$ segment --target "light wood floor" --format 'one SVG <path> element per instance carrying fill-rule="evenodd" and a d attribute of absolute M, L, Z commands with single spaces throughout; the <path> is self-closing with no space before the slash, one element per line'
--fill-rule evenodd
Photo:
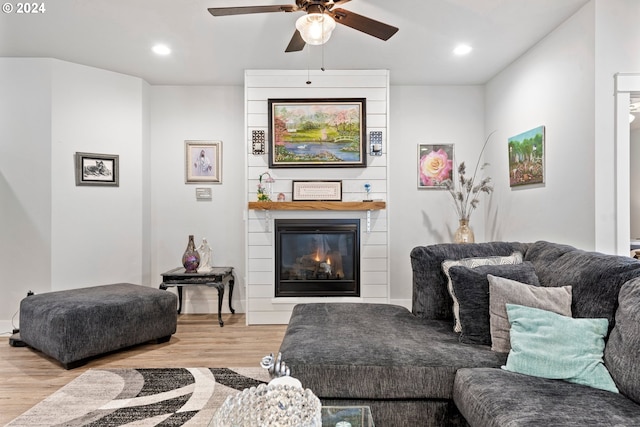
<path fill-rule="evenodd" d="M 72 370 L 66 370 L 57 362 L 30 348 L 9 347 L 9 337 L 0 337 L 0 425 L 4 425 L 87 370 L 93 368 L 155 368 L 178 367 L 258 367 L 261 357 L 278 351 L 287 325 L 263 325 L 245 326 L 245 314 L 223 314 L 225 326 L 221 328 L 217 322 L 217 314 L 184 314 L 179 316 L 177 331 L 167 343 L 160 344 L 148 343 L 91 360 L 87 364 Z"/>

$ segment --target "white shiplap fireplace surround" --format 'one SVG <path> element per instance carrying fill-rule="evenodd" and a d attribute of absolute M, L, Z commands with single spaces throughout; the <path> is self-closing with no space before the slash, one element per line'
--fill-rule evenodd
<path fill-rule="evenodd" d="M 388 139 L 389 75 L 388 70 L 334 70 L 320 71 L 246 70 L 245 75 L 245 94 L 247 166 L 246 274 L 246 324 L 288 324 L 293 307 L 298 303 L 313 302 L 366 302 L 389 303 L 389 274 L 387 204 L 384 210 L 273 210 L 249 209 L 249 203 L 257 200 L 258 176 L 266 171 L 276 180 L 273 190 L 274 194 L 285 193 L 287 202 L 291 200 L 292 180 L 342 180 L 342 201 L 362 201 L 365 197 L 364 183 L 372 184 L 371 198 L 387 201 L 388 175 Z M 262 130 L 268 136 L 268 102 L 269 98 L 366 98 L 366 151 L 368 152 L 368 139 L 370 131 L 381 131 L 383 136 L 383 156 L 367 156 L 367 168 L 268 168 L 268 155 L 254 155 L 251 148 L 252 130 Z M 275 279 L 274 219 L 319 219 L 340 218 L 359 219 L 361 236 L 360 261 L 361 297 L 274 298 Z M 366 230 L 368 215 L 370 220 L 370 231 Z"/>

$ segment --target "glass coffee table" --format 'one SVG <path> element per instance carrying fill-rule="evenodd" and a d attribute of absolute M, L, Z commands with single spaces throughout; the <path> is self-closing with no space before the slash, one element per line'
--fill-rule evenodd
<path fill-rule="evenodd" d="M 369 406 L 323 406 L 321 410 L 322 416 L 322 427 L 375 427 Z"/>
<path fill-rule="evenodd" d="M 321 411 L 321 415 L 322 427 L 375 427 L 369 406 L 322 406 Z M 218 424 L 214 418 L 209 425 L 209 427 L 213 427 Z"/>

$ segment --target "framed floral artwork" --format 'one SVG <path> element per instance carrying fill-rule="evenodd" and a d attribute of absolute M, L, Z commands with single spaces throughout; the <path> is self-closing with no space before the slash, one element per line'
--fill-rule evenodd
<path fill-rule="evenodd" d="M 221 173 L 222 141 L 185 141 L 185 183 L 207 183 L 218 184 L 222 182 L 221 177 Z"/>
<path fill-rule="evenodd" d="M 454 152 L 454 148 L 453 144 L 418 144 L 418 189 L 447 189 L 443 184 L 444 181 L 453 179 Z"/>

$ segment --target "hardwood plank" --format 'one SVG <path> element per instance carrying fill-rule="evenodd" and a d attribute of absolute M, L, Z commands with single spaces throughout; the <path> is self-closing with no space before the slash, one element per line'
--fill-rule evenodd
<path fill-rule="evenodd" d="M 258 325 L 246 326 L 245 314 L 222 314 L 225 326 L 219 327 L 216 314 L 183 314 L 179 316 L 177 331 L 171 338 L 169 342 L 161 344 L 149 343 L 136 346 L 91 360 L 86 365 L 67 371 L 56 361 L 28 347 L 9 347 L 8 337 L 0 337 L 0 421 L 0 425 L 4 425 L 87 370 L 93 368 L 156 368 L 179 367 L 257 367 L 262 357 L 268 354 L 278 352 L 287 325 Z"/>

